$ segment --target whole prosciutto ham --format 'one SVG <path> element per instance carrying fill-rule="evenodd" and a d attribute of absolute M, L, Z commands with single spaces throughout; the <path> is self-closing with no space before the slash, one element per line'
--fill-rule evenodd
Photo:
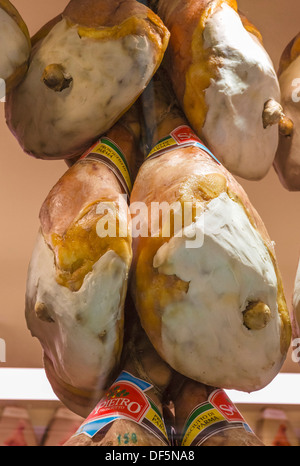
<path fill-rule="evenodd" d="M 153 149 L 138 173 L 131 196 L 131 206 L 134 250 L 132 292 L 142 324 L 157 351 L 176 371 L 190 378 L 211 386 L 241 390 L 249 392 L 263 388 L 277 375 L 285 359 L 290 341 L 290 320 L 273 244 L 261 219 L 242 188 L 234 178 L 192 132 L 160 77 L 156 75 L 145 99 L 146 127 Z"/>
<path fill-rule="evenodd" d="M 137 321 L 134 306 L 130 305 L 126 307 L 129 312 L 130 328 L 128 332 L 120 371 L 116 380 L 106 392 L 95 408 L 85 420 L 75 434 L 63 446 L 106 446 L 127 447 L 146 446 L 165 447 L 170 445 L 163 413 L 164 393 L 170 382 L 172 374 L 172 370 L 157 354 Z"/>
<path fill-rule="evenodd" d="M 267 52 L 264 48 L 261 33 L 239 10 L 237 0 L 154 0 L 150 3 L 155 12 L 159 15 L 170 32 L 171 36 L 164 63 L 174 90 L 190 125 L 228 170 L 234 174 L 249 180 L 258 180 L 264 178 L 273 164 L 278 143 L 278 124 L 284 116 L 280 101 L 280 90 L 276 72 L 273 64 Z"/>

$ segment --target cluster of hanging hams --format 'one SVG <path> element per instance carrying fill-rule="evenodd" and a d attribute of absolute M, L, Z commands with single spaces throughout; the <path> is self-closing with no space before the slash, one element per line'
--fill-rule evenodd
<path fill-rule="evenodd" d="M 41 342 L 46 373 L 55 392 L 65 405 L 86 418 L 114 381 L 120 370 L 129 367 L 135 376 L 153 381 L 153 399 L 162 413 L 165 391 L 175 406 L 175 424 L 182 430 L 187 415 L 216 389 L 233 389 L 251 392 L 267 386 L 280 371 L 290 345 L 291 324 L 273 244 L 259 215 L 235 176 L 250 180 L 262 180 L 274 164 L 281 181 L 289 189 L 300 190 L 298 126 L 299 112 L 291 97 L 291 86 L 299 68 L 300 38 L 296 38 L 286 49 L 281 62 L 279 80 L 271 60 L 263 46 L 261 34 L 239 11 L 236 0 L 153 0 L 146 6 L 136 0 L 71 0 L 63 12 L 44 26 L 31 39 L 23 21 L 8 0 L 0 0 L 0 42 L 7 54 L 1 57 L 0 74 L 7 84 L 6 122 L 25 153 L 46 160 L 64 159 L 69 167 L 49 193 L 40 210 L 40 227 L 28 271 L 26 298 L 26 320 L 31 333 Z M 227 436 L 211 438 L 212 443 L 260 444 L 254 434 L 242 428 Z M 130 209 L 133 204 L 146 206 L 145 212 L 138 214 L 140 235 L 132 234 L 137 214 Z M 106 443 L 102 434 L 96 444 L 114 444 L 119 434 L 115 423 Z M 167 220 L 153 206 L 158 205 L 176 206 Z M 98 228 L 106 222 L 115 225 L 114 235 L 102 235 Z M 183 212 L 190 206 L 189 223 L 178 222 L 178 211 Z M 133 315 L 138 321 L 135 334 L 125 331 Z M 181 394 L 171 389 L 179 376 L 183 378 Z M 139 444 L 152 444 L 148 432 Z M 143 359 L 135 356 L 140 344 Z M 193 244 L 192 238 L 201 239 L 201 244 Z M 134 299 L 126 307 L 129 295 Z"/>

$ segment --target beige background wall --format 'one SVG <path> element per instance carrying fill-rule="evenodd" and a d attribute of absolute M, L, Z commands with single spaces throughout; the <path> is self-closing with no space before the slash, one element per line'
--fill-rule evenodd
<path fill-rule="evenodd" d="M 64 162 L 54 162 L 38 161 L 24 154 L 6 126 L 4 118 L 4 104 L 0 103 L 0 213 L 1 217 L 0 240 L 0 338 L 5 339 L 7 346 L 7 363 L 0 366 L 11 367 L 42 367 L 40 344 L 28 332 L 24 317 L 24 297 L 27 268 L 38 227 L 38 214 L 40 206 L 50 189 L 67 168 Z M 264 220 L 272 239 L 276 242 L 278 258 L 284 281 L 287 299 L 290 304 L 300 248 L 300 193 L 289 193 L 282 187 L 275 173 L 272 169 L 268 176 L 261 182 L 242 182 L 252 201 Z M 298 0 L 240 0 L 239 5 L 241 10 L 248 15 L 249 19 L 261 29 L 265 45 L 277 68 L 279 57 L 284 47 L 300 29 L 300 4 Z M 31 34 L 35 33 L 42 25 L 62 10 L 68 2 L 64 0 L 15 0 L 14 3 L 27 23 Z M 283 370 L 299 372 L 299 367 L 288 358 Z"/>

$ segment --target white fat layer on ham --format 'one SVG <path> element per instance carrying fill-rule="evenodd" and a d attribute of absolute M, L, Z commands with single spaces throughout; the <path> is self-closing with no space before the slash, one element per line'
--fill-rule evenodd
<path fill-rule="evenodd" d="M 280 91 L 277 76 L 270 58 L 255 36 L 250 33 L 245 29 L 239 16 L 229 5 L 224 4 L 208 19 L 204 32 L 204 44 L 206 48 L 212 48 L 213 52 L 222 62 L 217 74 L 206 91 L 205 99 L 208 107 L 208 112 L 203 129 L 203 133 L 211 149 L 215 154 L 231 172 L 247 179 L 259 179 L 266 175 L 273 163 L 278 143 L 278 125 L 264 129 L 262 117 L 265 103 L 271 98 L 280 103 Z"/>
<path fill-rule="evenodd" d="M 33 336 L 39 339 L 46 353 L 53 363 L 57 375 L 65 382 L 75 387 L 89 389 L 96 388 L 101 389 L 116 362 L 115 345 L 119 338 L 120 321 L 122 314 L 124 291 L 127 281 L 128 265 L 112 250 L 103 255 L 95 264 L 92 271 L 86 275 L 82 286 L 79 291 L 73 292 L 56 282 L 56 272 L 53 253 L 46 243 L 40 231 L 33 252 L 28 274 L 26 301 L 26 317 L 28 326 Z M 37 302 L 46 304 L 50 317 L 54 322 L 44 322 L 37 317 L 34 308 Z"/>
<path fill-rule="evenodd" d="M 242 206 L 230 199 L 225 192 L 209 203 L 207 208 L 192 225 L 183 230 L 181 237 L 173 238 L 156 252 L 153 265 L 161 274 L 174 275 L 189 284 L 189 288 L 183 300 L 169 304 L 164 311 L 162 317 L 162 340 L 164 356 L 169 364 L 185 375 L 210 385 L 252 391 L 261 388 L 271 381 L 284 361 L 280 349 L 280 335 L 281 325 L 277 302 L 277 278 L 270 255 L 260 235 L 251 224 Z M 263 330 L 250 330 L 243 324 L 243 312 L 251 301 L 263 301 L 271 310 L 271 320 Z M 186 241 L 190 239 L 193 229 L 197 236 L 203 238 L 203 245 L 197 249 L 186 247 Z"/>
<path fill-rule="evenodd" d="M 84 37 L 80 38 L 76 27 L 69 27 L 65 19 L 56 24 L 33 55 L 27 76 L 15 95 L 13 113 L 11 122 L 20 138 L 25 150 L 39 156 L 59 157 L 76 153 L 110 128 L 120 115 L 138 96 L 152 76 L 155 64 L 154 55 L 154 46 L 150 40 L 143 36 L 131 35 L 115 40 L 94 40 Z M 60 64 L 73 80 L 69 88 L 58 93 L 50 89 L 41 81 L 44 70 L 50 64 Z"/>
<path fill-rule="evenodd" d="M 29 56 L 29 44 L 24 34 L 14 19 L 5 11 L 0 8 L 0 38 L 1 48 L 0 71 L 0 78 L 4 80 L 8 79 L 20 66 L 26 62 Z"/>

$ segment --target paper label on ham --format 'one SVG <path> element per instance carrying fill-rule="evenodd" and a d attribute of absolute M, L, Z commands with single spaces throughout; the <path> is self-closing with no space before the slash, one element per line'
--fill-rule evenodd
<path fill-rule="evenodd" d="M 150 152 L 146 159 L 155 158 L 171 150 L 181 147 L 181 148 L 194 146 L 198 147 L 204 151 L 212 157 L 214 161 L 220 165 L 219 161 L 212 153 L 203 143 L 193 131 L 190 127 L 186 125 L 182 125 L 173 130 L 168 136 L 160 140 Z"/>
<path fill-rule="evenodd" d="M 118 419 L 121 419 L 133 421 L 147 429 L 168 445 L 168 439 L 165 425 L 161 415 L 158 409 L 151 399 L 147 396 L 145 392 L 152 388 L 152 385 L 140 379 L 133 376 L 129 373 L 124 371 L 109 389 L 101 400 L 78 430 L 74 436 L 84 434 L 91 438 L 101 431 L 105 432 L 112 422 Z"/>
<path fill-rule="evenodd" d="M 123 187 L 128 195 L 132 192 L 132 184 L 130 172 L 126 159 L 124 155 L 118 145 L 113 141 L 109 138 L 103 137 L 94 145 L 86 152 L 81 156 L 80 160 L 87 159 L 93 159 L 101 162 L 108 166 L 115 174 L 121 183 Z"/>
<path fill-rule="evenodd" d="M 233 428 L 243 428 L 248 432 L 252 432 L 240 413 L 222 389 L 218 389 L 211 393 L 208 400 L 199 405 L 192 411 L 187 420 L 183 430 L 181 446 L 200 446 L 210 437 L 222 431 Z"/>

